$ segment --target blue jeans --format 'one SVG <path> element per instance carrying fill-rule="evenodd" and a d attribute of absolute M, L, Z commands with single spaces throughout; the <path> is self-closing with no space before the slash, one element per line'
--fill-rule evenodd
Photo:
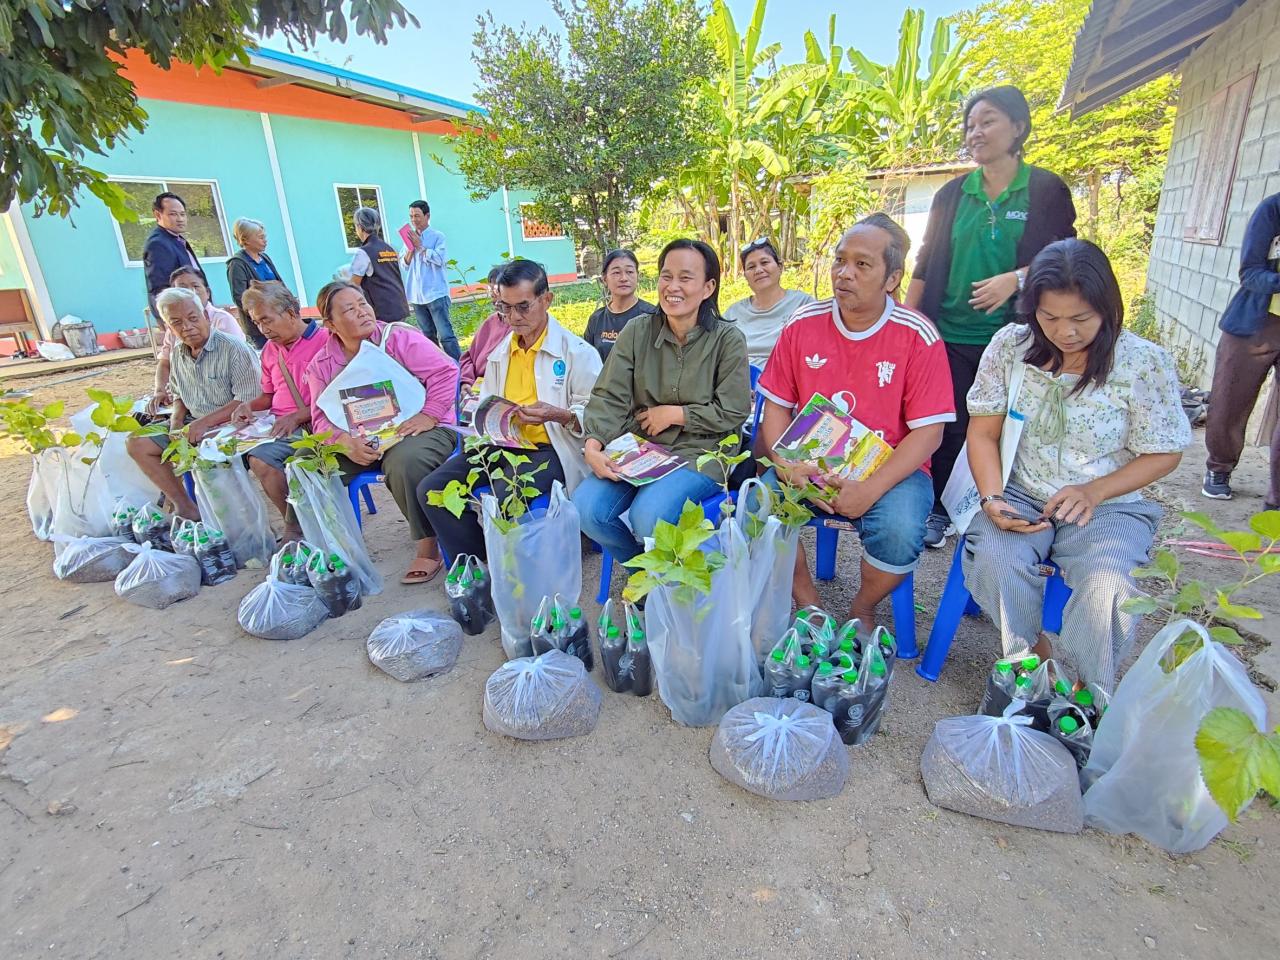
<path fill-rule="evenodd" d="M 651 536 L 659 519 L 676 524 L 687 500 L 697 503 L 722 489 L 716 481 L 690 468 L 682 468 L 648 485 L 636 487 L 624 481 L 604 480 L 592 475 L 582 481 L 571 496 L 579 512 L 583 531 L 619 562 L 627 561 L 642 552 L 642 538 Z M 630 530 L 619 517 L 629 510 Z"/>
<path fill-rule="evenodd" d="M 416 320 L 425 335 L 439 346 L 455 361 L 459 359 L 461 353 L 458 341 L 450 320 L 450 310 L 451 300 L 447 295 L 425 304 L 413 304 Z"/>
<path fill-rule="evenodd" d="M 924 548 L 925 523 L 934 502 L 932 480 L 921 470 L 917 470 L 886 492 L 862 517 L 849 520 L 858 534 L 863 546 L 864 560 L 873 567 L 888 573 L 904 575 L 913 571 Z M 761 479 L 773 489 L 777 489 L 779 482 L 775 470 L 771 467 Z M 814 514 L 820 517 L 826 516 L 821 512 Z"/>

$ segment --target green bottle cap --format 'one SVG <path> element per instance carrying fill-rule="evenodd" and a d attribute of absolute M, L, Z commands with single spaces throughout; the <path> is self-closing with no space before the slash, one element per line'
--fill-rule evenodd
<path fill-rule="evenodd" d="M 487 578 L 484 569 L 477 567 L 474 572 L 474 578 L 476 582 L 482 582 Z"/>
<path fill-rule="evenodd" d="M 645 643 L 645 635 L 643 631 L 637 630 L 631 633 L 630 637 L 630 641 L 634 643 Z"/>
<path fill-rule="evenodd" d="M 806 669 L 810 664 L 810 658 L 802 654 L 796 657 L 795 664 L 799 669 Z"/>
<path fill-rule="evenodd" d="M 1080 726 L 1079 722 L 1073 717 L 1068 715 L 1060 718 L 1058 722 L 1059 728 L 1064 734 L 1071 734 L 1076 732 Z"/>
<path fill-rule="evenodd" d="M 1038 668 L 1041 662 L 1038 655 L 1032 655 L 1022 659 L 1020 666 L 1023 670 L 1032 671 Z"/>
<path fill-rule="evenodd" d="M 812 646 L 810 655 L 814 658 L 821 658 L 826 657 L 829 653 L 828 647 L 820 641 L 815 641 Z"/>
<path fill-rule="evenodd" d="M 1094 706 L 1095 700 L 1092 690 L 1082 689 L 1075 693 L 1074 698 L 1076 703 L 1080 706 L 1088 708 Z"/>
<path fill-rule="evenodd" d="M 772 652 L 771 657 L 773 660 L 780 663 L 785 661 L 786 651 L 781 649 L 777 649 Z"/>
<path fill-rule="evenodd" d="M 573 619 L 582 619 L 582 613 L 581 608 L 575 606 L 569 610 L 569 616 Z"/>
<path fill-rule="evenodd" d="M 824 678 L 831 676 L 834 672 L 834 665 L 829 662 L 823 662 L 818 666 L 817 675 Z"/>
<path fill-rule="evenodd" d="M 198 539 L 198 542 L 202 545 L 208 544 L 210 542 L 208 534 L 201 534 Z"/>
<path fill-rule="evenodd" d="M 878 677 L 883 677 L 886 673 L 886 666 L 883 661 L 876 660 L 872 663 L 870 669 L 872 674 Z"/>
<path fill-rule="evenodd" d="M 855 642 L 851 639 L 846 639 L 840 642 L 839 649 L 843 654 L 851 654 L 855 648 Z"/>
<path fill-rule="evenodd" d="M 1006 675 L 1012 672 L 1013 668 L 1012 662 L 1002 660 L 995 663 L 996 671 Z"/>
<path fill-rule="evenodd" d="M 333 567 L 335 572 L 341 572 L 346 569 L 346 565 L 340 558 L 333 563 Z"/>
<path fill-rule="evenodd" d="M 846 654 L 842 654 L 839 659 L 838 663 L 842 670 L 852 669 L 855 666 L 853 658 Z"/>
<path fill-rule="evenodd" d="M 1055 682 L 1054 687 L 1056 692 L 1064 696 L 1069 695 L 1070 691 L 1069 685 L 1063 679 L 1059 679 Z"/>
<path fill-rule="evenodd" d="M 890 648 L 895 644 L 893 636 L 886 631 L 881 633 L 880 640 L 881 647 Z"/>
<path fill-rule="evenodd" d="M 459 574 L 456 572 L 451 572 L 447 574 L 446 583 L 452 585 L 458 583 L 459 578 Z"/>
<path fill-rule="evenodd" d="M 620 634 L 619 628 L 611 623 L 606 630 L 606 636 L 610 639 L 616 639 Z"/>
<path fill-rule="evenodd" d="M 846 683 L 851 684 L 856 683 L 859 675 L 855 669 L 844 672 L 841 678 Z"/>
<path fill-rule="evenodd" d="M 540 631 L 543 629 L 544 623 L 542 616 L 535 616 L 532 621 L 531 626 L 534 631 Z"/>
<path fill-rule="evenodd" d="M 1018 688 L 1029 688 L 1032 686 L 1033 682 L 1030 677 L 1024 675 L 1018 677 L 1015 682 L 1015 686 Z"/>

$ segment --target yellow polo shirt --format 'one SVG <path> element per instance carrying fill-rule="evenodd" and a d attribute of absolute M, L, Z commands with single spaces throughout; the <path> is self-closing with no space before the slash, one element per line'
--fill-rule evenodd
<path fill-rule="evenodd" d="M 534 368 L 534 361 L 546 338 L 546 327 L 536 342 L 526 351 L 519 346 L 519 336 L 513 335 L 510 341 L 510 359 L 503 391 L 504 398 L 521 406 L 535 404 L 538 400 Z M 524 424 L 521 429 L 525 438 L 530 442 L 540 446 L 551 443 L 545 425 L 535 424 Z"/>

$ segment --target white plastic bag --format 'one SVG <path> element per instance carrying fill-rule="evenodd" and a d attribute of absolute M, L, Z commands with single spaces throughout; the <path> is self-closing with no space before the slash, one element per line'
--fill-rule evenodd
<path fill-rule="evenodd" d="M 1186 853 L 1204 848 L 1227 824 L 1229 819 L 1208 793 L 1201 776 L 1195 738 L 1204 716 L 1214 708 L 1231 707 L 1244 711 L 1256 726 L 1265 727 L 1266 707 L 1242 664 L 1199 625 L 1185 620 L 1166 625 L 1152 640 L 1118 685 L 1107 713 L 1095 732 L 1092 753 L 1080 777 L 1088 786 L 1084 806 L 1088 824 L 1116 834 L 1133 833 L 1172 853 Z M 1201 647 L 1168 674 L 1163 664 L 1180 637 L 1189 632 L 1197 636 Z"/>
<path fill-rule="evenodd" d="M 759 478 L 751 478 L 742 485 L 738 495 L 734 521 L 743 531 L 748 543 L 749 559 L 749 596 L 753 598 L 750 634 L 757 661 L 762 663 L 791 622 L 792 582 L 800 532 L 799 528 L 789 529 L 770 513 L 773 499 L 776 495 Z"/>
<path fill-rule="evenodd" d="M 581 591 L 581 528 L 578 511 L 558 481 L 553 484 L 547 510 L 536 509 L 527 514 L 508 532 L 503 532 L 496 521 L 498 502 L 492 495 L 484 496 L 481 503 L 482 522 L 489 565 L 493 605 L 501 626 L 501 639 L 505 654 L 510 659 L 531 655 L 529 626 L 543 597 L 559 593 L 569 607 L 577 606 Z"/>
<path fill-rule="evenodd" d="M 113 508 L 115 497 L 102 475 L 99 461 L 92 456 L 97 452 L 82 446 L 74 448 L 52 448 L 44 452 L 48 455 L 47 466 L 52 474 L 53 504 L 53 532 L 68 537 L 104 537 L 111 534 Z"/>
<path fill-rule="evenodd" d="M 125 544 L 123 548 L 137 557 L 115 578 L 115 589 L 118 596 L 132 603 L 154 609 L 163 609 L 174 603 L 196 595 L 200 590 L 201 578 L 199 565 L 193 557 L 156 550 L 148 542 L 141 545 Z"/>
<path fill-rule="evenodd" d="M 55 458 L 50 448 L 32 456 L 32 473 L 29 481 L 26 504 L 33 531 L 37 539 L 49 541 L 54 533 L 54 486 L 53 481 L 56 465 L 52 462 Z"/>
<path fill-rule="evenodd" d="M 252 482 L 239 456 L 235 455 L 223 462 L 210 465 L 199 464 L 193 472 L 196 491 L 202 519 L 206 526 L 221 531 L 227 539 L 235 555 L 238 568 L 265 568 L 270 561 L 275 544 L 264 501 L 257 484 Z"/>
<path fill-rule="evenodd" d="M 649 593 L 645 610 L 645 631 L 661 698 L 677 722 L 689 726 L 705 726 L 717 723 L 729 708 L 763 692 L 764 687 L 749 633 L 753 606 L 750 590 L 748 549 L 740 528 L 731 521 L 722 522 L 717 535 L 707 541 L 704 548 L 719 550 L 726 558 L 724 566 L 712 575 L 710 593 L 704 595 L 686 587 L 660 586 Z"/>
<path fill-rule="evenodd" d="M 415 610 L 384 619 L 371 633 L 367 642 L 368 655 L 373 664 L 397 680 L 409 682 L 430 678 L 449 671 L 455 664 L 463 643 L 462 628 L 449 616 L 430 610 Z"/>
<path fill-rule="evenodd" d="M 238 608 L 238 622 L 245 632 L 258 638 L 272 640 L 292 640 L 307 635 L 328 617 L 327 610 L 313 587 L 284 582 L 279 579 L 281 554 L 272 559 L 269 573 L 264 581 L 245 595 Z"/>
<path fill-rule="evenodd" d="M 123 548 L 134 541 L 117 537 L 97 538 L 84 537 L 70 538 L 55 534 L 51 536 L 54 542 L 55 558 L 53 565 L 54 574 L 61 580 L 77 583 L 87 583 L 113 581 L 133 560 L 133 553 Z"/>
<path fill-rule="evenodd" d="M 343 391 L 373 385 L 390 384 L 398 412 L 390 421 L 394 426 L 402 423 L 421 411 L 426 399 L 425 387 L 419 379 L 386 351 L 386 340 L 393 328 L 389 325 L 384 327 L 380 345 L 364 339 L 355 356 L 330 382 L 315 400 L 316 404 L 334 424 L 346 426 L 350 421 L 344 401 Z"/>
<path fill-rule="evenodd" d="M 338 475 L 326 477 L 293 464 L 286 464 L 289 503 L 293 506 L 306 540 L 323 551 L 325 557 L 336 553 L 356 575 L 360 582 L 362 595 L 380 594 L 383 587 L 382 577 L 375 569 L 365 546 L 363 536 L 352 509 L 347 490 Z"/>
<path fill-rule="evenodd" d="M 509 660 L 497 669 L 486 682 L 483 709 L 483 722 L 488 729 L 517 739 L 536 740 L 558 739 L 589 734 L 595 725 L 602 699 L 599 689 L 588 678 L 582 660 L 558 650 L 553 650 L 538 657 Z"/>
<path fill-rule="evenodd" d="M 775 800 L 810 800 L 836 796 L 843 789 L 849 770 L 848 752 L 835 732 L 829 712 L 794 698 L 753 698 L 731 708 L 721 720 L 710 750 L 711 766 L 728 780 L 755 794 Z"/>
<path fill-rule="evenodd" d="M 968 715 L 939 720 L 921 758 L 921 773 L 930 802 L 936 806 L 1011 825 L 1069 833 L 1079 832 L 1083 825 L 1083 811 L 1076 763 L 1067 749 L 1050 735 L 1031 729 L 1031 717 L 1012 714 L 1023 702 L 1015 700 L 1005 716 Z"/>

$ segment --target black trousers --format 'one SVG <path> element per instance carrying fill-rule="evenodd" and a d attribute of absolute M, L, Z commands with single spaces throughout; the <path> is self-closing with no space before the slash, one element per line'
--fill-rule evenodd
<path fill-rule="evenodd" d="M 483 560 L 487 558 L 482 527 L 478 514 L 472 509 L 465 509 L 459 518 L 443 507 L 435 507 L 427 504 L 427 492 L 435 490 L 442 490 L 453 480 L 464 481 L 475 463 L 465 454 L 459 454 L 450 458 L 422 480 L 417 489 L 417 498 L 442 550 L 451 559 L 463 554 L 475 555 Z M 531 484 L 541 494 L 548 493 L 556 479 L 564 484 L 565 476 L 558 456 L 552 446 L 548 445 L 535 450 L 517 451 L 529 457 L 532 462 L 521 467 L 521 472 L 530 472 L 543 463 L 547 467 L 535 474 Z M 508 484 L 500 483 L 493 492 L 500 501 L 508 495 Z"/>
<path fill-rule="evenodd" d="M 931 470 L 935 494 L 934 512 L 945 515 L 941 497 L 956 461 L 965 442 L 969 418 L 966 401 L 967 395 L 975 380 L 979 362 L 987 346 L 945 343 L 952 380 L 956 417 L 954 422 L 945 422 L 942 443 L 931 459 Z"/>

